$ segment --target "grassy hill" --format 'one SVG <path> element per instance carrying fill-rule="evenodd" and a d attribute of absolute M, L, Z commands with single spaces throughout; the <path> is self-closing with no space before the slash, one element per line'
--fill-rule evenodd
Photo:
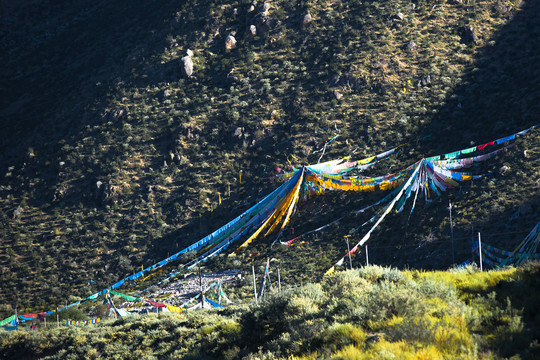
<path fill-rule="evenodd" d="M 6 1 L 2 8 L 1 49 L 0 172 L 0 314 L 11 314 L 14 308 L 38 311 L 84 297 L 210 233 L 275 188 L 276 169 L 318 162 L 324 143 L 339 133 L 339 137 L 327 148 L 323 161 L 348 155 L 369 156 L 406 142 L 399 155 L 373 169 L 372 174 L 382 174 L 407 166 L 420 158 L 483 143 L 538 123 L 540 71 L 538 67 L 540 5 L 534 1 L 273 1 L 264 15 L 263 3 L 206 1 L 177 2 L 149 1 L 36 1 L 28 2 Z M 454 203 L 455 263 L 470 257 L 471 232 L 482 231 L 485 242 L 511 250 L 539 219 L 538 129 L 519 139 L 514 149 L 478 170 L 496 175 L 453 190 L 431 204 L 420 204 L 411 217 L 395 215 L 370 240 L 370 258 L 373 263 L 403 267 L 444 269 L 452 264 L 447 201 Z M 267 253 L 282 260 L 286 282 L 316 280 L 344 251 L 343 236 L 368 218 L 350 216 L 338 226 L 306 239 L 305 246 L 269 249 L 273 239 L 261 240 L 235 259 L 219 258 L 210 267 L 261 265 Z M 329 222 L 347 211 L 375 201 L 374 195 L 332 193 L 305 201 L 292 225 L 298 234 Z M 189 48 L 193 53 L 193 76 L 186 77 L 182 60 Z M 237 43 L 233 49 L 225 49 L 226 38 L 233 33 Z M 520 216 L 512 222 L 508 219 L 520 208 Z M 362 256 L 355 257 L 354 267 L 365 261 Z"/>

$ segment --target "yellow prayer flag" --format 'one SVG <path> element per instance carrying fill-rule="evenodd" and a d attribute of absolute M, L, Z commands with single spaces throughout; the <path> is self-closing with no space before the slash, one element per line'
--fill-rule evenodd
<path fill-rule="evenodd" d="M 166 304 L 165 304 L 167 309 L 172 312 L 180 313 L 184 311 L 186 310 L 183 308 L 178 307 Z"/>
<path fill-rule="evenodd" d="M 373 156 L 365 159 L 359 160 L 358 159 L 358 164 L 364 164 L 372 162 L 375 158 L 377 156 Z"/>

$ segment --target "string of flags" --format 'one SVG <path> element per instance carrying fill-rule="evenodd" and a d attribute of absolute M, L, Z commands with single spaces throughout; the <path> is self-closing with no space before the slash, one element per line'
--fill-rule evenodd
<path fill-rule="evenodd" d="M 306 166 L 279 176 L 284 182 L 275 190 L 236 218 L 200 240 L 159 262 L 143 269 L 98 292 L 64 307 L 60 311 L 85 301 L 92 300 L 144 275 L 161 269 L 166 265 L 181 258 L 186 252 L 193 252 L 197 255 L 179 271 L 170 273 L 167 278 L 156 284 L 157 285 L 181 272 L 186 271 L 224 251 L 233 243 L 244 240 L 233 253 L 236 254 L 260 236 L 264 237 L 277 232 L 279 237 L 296 212 L 299 201 L 311 194 L 319 194 L 325 191 L 332 190 L 368 192 L 393 190 L 392 192 L 376 203 L 353 213 L 359 213 L 379 204 L 388 203 L 377 215 L 364 224 L 375 221 L 374 225 L 350 251 L 351 254 L 367 241 L 372 233 L 392 210 L 402 211 L 407 200 L 414 193 L 412 212 L 419 197 L 423 196 L 428 202 L 432 197 L 440 196 L 442 191 L 456 187 L 462 182 L 482 177 L 462 170 L 489 159 L 510 148 L 517 136 L 524 135 L 539 124 L 522 131 L 484 144 L 420 160 L 400 171 L 376 177 L 362 177 L 360 173 L 399 151 L 403 144 L 379 154 L 367 158 L 351 161 L 349 157 Z M 476 153 L 497 145 L 502 145 L 499 149 L 483 154 L 472 156 Z M 331 273 L 338 266 L 342 264 L 346 255 L 325 273 Z M 289 246 L 295 239 L 281 243 Z M 330 224 L 314 230 L 319 231 Z M 46 315 L 55 312 L 50 310 Z"/>
<path fill-rule="evenodd" d="M 101 320 L 101 318 L 94 318 L 96 319 L 86 320 L 66 320 L 65 324 L 68 325 L 81 325 L 96 324 L 100 322 Z"/>
<path fill-rule="evenodd" d="M 484 243 L 482 243 L 482 258 L 484 262 L 494 268 L 499 268 L 511 265 L 517 266 L 522 264 L 529 260 L 540 260 L 540 253 L 538 253 L 538 247 L 540 243 L 540 223 L 539 221 L 532 230 L 518 246 L 512 251 L 508 251 L 502 250 Z M 475 252 L 478 253 L 478 247 L 476 247 Z"/>
<path fill-rule="evenodd" d="M 482 145 L 437 156 L 422 159 L 401 172 L 404 176 L 392 177 L 388 183 L 403 181 L 397 189 L 397 193 L 392 200 L 384 209 L 376 222 L 354 247 L 349 251 L 330 268 L 326 271 L 325 275 L 331 274 L 338 266 L 342 266 L 347 256 L 356 252 L 370 237 L 373 232 L 395 206 L 397 212 L 401 212 L 413 192 L 415 193 L 414 199 L 411 210 L 413 213 L 419 193 L 427 202 L 432 195 L 440 196 L 442 191 L 456 187 L 462 182 L 477 179 L 483 176 L 467 172 L 461 172 L 462 169 L 470 167 L 476 163 L 488 160 L 500 153 L 506 151 L 514 145 L 513 143 L 486 154 L 474 156 L 469 156 L 492 145 L 502 145 L 512 141 L 519 135 L 527 133 L 532 127 L 523 131 Z M 407 181 L 399 180 L 408 176 Z M 467 158 L 458 158 L 466 154 Z M 413 170 L 409 177 L 407 173 Z M 360 187 L 358 191 L 364 191 Z"/>
<path fill-rule="evenodd" d="M 139 301 L 157 308 L 166 308 L 169 312 L 181 313 L 189 309 L 185 308 L 190 302 L 200 298 L 200 294 L 192 298 L 184 304 L 180 306 L 175 306 L 129 295 L 110 290 L 106 295 L 105 303 L 109 305 L 110 311 L 119 317 L 129 316 L 132 313 L 124 309 L 117 308 L 112 301 L 111 295 L 119 296 L 127 301 L 134 302 Z M 222 303 L 232 304 L 232 302 L 225 293 L 222 287 L 221 281 L 218 280 L 209 286 L 203 293 L 205 296 L 205 300 L 212 307 L 224 307 Z M 0 327 L 5 326 L 15 326 L 28 321 L 32 321 L 37 319 L 42 320 L 48 315 L 54 313 L 54 311 L 47 313 L 29 314 L 19 315 L 15 314 L 1 321 L 0 322 Z M 65 325 L 82 325 L 95 324 L 101 321 L 101 318 L 87 320 L 65 320 Z M 215 301 L 208 297 L 208 293 L 219 300 Z"/>

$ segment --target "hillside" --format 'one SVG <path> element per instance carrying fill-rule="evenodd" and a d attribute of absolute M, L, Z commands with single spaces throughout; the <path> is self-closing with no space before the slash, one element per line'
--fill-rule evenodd
<path fill-rule="evenodd" d="M 364 157 L 407 142 L 400 153 L 370 171 L 378 175 L 409 165 L 420 158 L 480 144 L 538 124 L 539 104 L 540 3 L 533 1 L 271 1 L 266 12 L 263 3 L 206 1 L 174 2 L 150 1 L 36 1 L 28 2 L 6 1 L 1 10 L 1 69 L 0 200 L 0 315 L 11 314 L 14 309 L 42 310 L 87 296 L 195 241 L 229 221 L 276 187 L 277 170 L 318 162 L 325 142 L 339 134 L 326 150 L 322 161 L 350 155 Z M 514 148 L 478 170 L 495 175 L 455 189 L 430 204 L 420 203 L 412 217 L 393 215 L 370 241 L 370 260 L 376 264 L 418 268 L 444 269 L 471 257 L 471 234 L 481 230 L 485 241 L 511 251 L 539 219 L 538 129 L 517 140 Z M 260 239 L 233 260 L 223 257 L 208 265 L 213 268 L 262 266 L 267 254 L 282 260 L 285 282 L 316 280 L 345 250 L 344 236 L 366 219 L 352 216 L 339 225 L 309 238 L 300 247 L 269 249 L 274 238 Z M 304 201 L 291 226 L 297 234 L 321 226 L 351 210 L 376 201 L 377 195 L 331 193 Z M 448 200 L 454 203 L 455 262 L 450 255 Z M 186 76 L 182 60 L 191 49 L 194 74 Z M 237 45 L 226 50 L 226 38 L 233 33 Z M 354 267 L 364 262 L 363 256 L 355 256 Z M 517 220 L 508 220 L 519 210 Z"/>
<path fill-rule="evenodd" d="M 96 325 L 62 325 L 57 329 L 55 323 L 39 331 L 0 332 L 1 359 L 93 359 L 98 358 L 131 359 L 292 359 L 501 359 L 505 358 L 534 359 L 539 356 L 538 335 L 538 264 L 522 268 L 482 273 L 472 268 L 451 272 L 402 271 L 374 266 L 332 274 L 319 284 L 308 284 L 273 293 L 260 305 L 251 307 L 236 305 L 217 311 L 191 311 L 181 314 L 153 314 L 106 321 Z"/>

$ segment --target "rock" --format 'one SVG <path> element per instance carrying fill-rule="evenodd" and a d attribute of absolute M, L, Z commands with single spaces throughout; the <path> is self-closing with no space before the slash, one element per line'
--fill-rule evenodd
<path fill-rule="evenodd" d="M 505 165 L 503 166 L 499 169 L 499 173 L 502 174 L 506 173 L 510 168 L 511 167 L 509 167 Z"/>
<path fill-rule="evenodd" d="M 235 32 L 231 32 L 227 37 L 225 41 L 225 46 L 226 50 L 230 50 L 236 47 L 236 44 L 237 42 L 234 36 L 235 34 Z"/>
<path fill-rule="evenodd" d="M 243 133 L 243 129 L 242 127 L 238 127 L 235 131 L 233 136 L 238 137 L 236 138 L 240 138 L 241 137 Z"/>
<path fill-rule="evenodd" d="M 304 16 L 303 21 L 303 26 L 307 26 L 312 20 L 312 17 L 309 12 Z"/>
<path fill-rule="evenodd" d="M 404 19 L 404 15 L 400 12 L 398 12 L 394 17 L 395 20 L 402 20 Z"/>
<path fill-rule="evenodd" d="M 467 25 L 463 28 L 462 41 L 465 43 L 471 43 L 477 44 L 478 40 L 475 30 L 475 28 L 471 25 Z"/>
<path fill-rule="evenodd" d="M 95 199 L 101 203 L 107 198 L 107 195 L 105 193 L 106 189 L 106 185 L 101 182 L 102 181 L 97 181 L 95 185 L 94 191 L 94 195 Z M 56 194 L 55 193 L 55 197 L 60 198 L 63 196 L 56 196 Z"/>
<path fill-rule="evenodd" d="M 337 90 L 334 90 L 333 94 L 336 99 L 339 100 L 344 96 Z"/>
<path fill-rule="evenodd" d="M 267 16 L 268 14 L 268 12 L 270 8 L 270 4 L 268 3 L 264 3 L 263 6 L 263 14 Z"/>
<path fill-rule="evenodd" d="M 164 91 L 163 96 L 165 98 L 166 98 L 170 97 L 171 93 L 170 94 L 170 89 L 169 91 L 168 89 Z"/>
<path fill-rule="evenodd" d="M 193 62 L 191 57 L 190 56 L 186 56 L 182 58 L 183 66 L 183 72 L 186 77 L 191 77 L 193 73 Z"/>
<path fill-rule="evenodd" d="M 15 218 L 19 217 L 23 210 L 21 206 L 19 205 L 15 211 L 14 209 L 13 215 L 14 220 Z"/>
<path fill-rule="evenodd" d="M 257 33 L 257 29 L 255 25 L 250 25 L 249 30 L 252 36 L 255 36 Z"/>
<path fill-rule="evenodd" d="M 187 56 L 192 57 L 194 56 L 193 52 L 189 49 L 188 48 L 186 52 Z"/>
<path fill-rule="evenodd" d="M 423 77 L 420 81 L 421 85 L 426 86 L 431 83 L 431 78 L 429 74 L 428 75 Z"/>
<path fill-rule="evenodd" d="M 411 42 L 407 43 L 406 47 L 407 51 L 413 53 L 411 52 L 415 52 L 417 50 L 417 46 L 415 42 L 413 41 L 409 41 Z"/>

